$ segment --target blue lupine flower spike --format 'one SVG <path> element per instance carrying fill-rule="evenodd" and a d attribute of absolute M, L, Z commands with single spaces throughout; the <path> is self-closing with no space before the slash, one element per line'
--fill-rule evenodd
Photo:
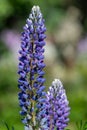
<path fill-rule="evenodd" d="M 38 120 L 39 116 L 38 116 L 41 110 L 41 108 L 43 105 L 43 99 L 44 98 L 46 94 L 44 91 L 45 87 L 44 84 L 45 80 L 44 77 L 44 73 L 43 68 L 45 67 L 44 58 L 44 54 L 43 56 L 44 50 L 43 46 L 44 48 L 45 43 L 44 39 L 46 38 L 46 35 L 44 34 L 46 30 L 46 28 L 44 24 L 44 20 L 41 13 L 40 9 L 38 6 L 34 6 L 32 9 L 31 13 L 26 21 L 26 23 L 23 29 L 25 29 L 24 30 L 21 35 L 21 48 L 19 51 L 20 55 L 19 60 L 19 68 L 18 73 L 20 76 L 18 82 L 18 86 L 20 90 L 19 95 L 18 93 L 19 101 L 19 102 L 21 109 L 20 113 L 23 117 L 22 121 L 25 125 L 25 128 L 30 130 L 31 129 L 35 129 L 37 125 L 37 121 L 35 120 Z"/>
<path fill-rule="evenodd" d="M 70 112 L 70 107 L 68 106 L 69 102 L 68 102 L 66 94 L 62 84 L 60 80 L 59 79 L 55 79 L 52 83 L 52 85 L 53 86 L 49 87 L 49 91 L 47 93 L 46 108 L 46 113 L 45 117 L 46 115 L 48 122 L 48 130 L 55 130 L 53 129 L 60 130 L 64 130 L 68 123 L 69 119 L 68 117 Z"/>

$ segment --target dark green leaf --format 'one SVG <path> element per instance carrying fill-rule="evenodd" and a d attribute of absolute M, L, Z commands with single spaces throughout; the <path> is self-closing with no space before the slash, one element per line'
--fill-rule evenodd
<path fill-rule="evenodd" d="M 5 121 L 4 123 L 6 127 L 8 129 L 6 130 L 10 130 L 8 125 Z"/>
<path fill-rule="evenodd" d="M 12 125 L 12 130 L 15 130 L 13 126 Z"/>

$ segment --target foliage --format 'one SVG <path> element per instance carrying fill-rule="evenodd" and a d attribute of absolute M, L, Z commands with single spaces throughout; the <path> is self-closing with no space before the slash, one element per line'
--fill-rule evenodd
<path fill-rule="evenodd" d="M 76 125 L 78 130 L 86 130 L 87 128 L 87 122 L 83 122 L 82 120 L 78 123 L 77 121 Z"/>
<path fill-rule="evenodd" d="M 10 128 L 8 124 L 6 123 L 8 122 L 3 122 L 5 121 L 1 122 L 3 128 L 3 124 L 5 126 L 6 130 L 10 130 L 15 130 L 13 126 L 12 125 L 11 129 Z M 1 127 L 1 126 L 0 125 L 0 127 Z"/>
<path fill-rule="evenodd" d="M 5 125 L 7 129 L 7 130 L 14 130 L 14 129 L 13 125 L 11 129 L 10 129 L 7 123 L 5 121 Z"/>

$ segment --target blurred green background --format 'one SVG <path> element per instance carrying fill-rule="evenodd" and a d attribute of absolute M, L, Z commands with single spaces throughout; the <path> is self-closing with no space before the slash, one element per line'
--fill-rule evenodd
<path fill-rule="evenodd" d="M 17 81 L 18 77 L 17 73 L 18 57 L 18 51 L 20 44 L 20 34 L 27 18 L 33 5 L 39 5 L 44 16 L 47 29 L 47 35 L 45 51 L 45 62 L 47 66 L 45 69 L 46 75 L 45 74 L 46 79 L 46 83 L 45 84 L 47 89 L 50 85 L 54 78 L 60 78 L 62 81 L 67 93 L 68 99 L 70 103 L 71 111 L 70 118 L 70 122 L 68 128 L 71 128 L 71 130 L 75 130 L 75 122 L 80 121 L 80 120 L 87 121 L 87 1 L 85 0 L 0 0 L 0 130 L 6 130 L 5 126 L 3 126 L 3 121 L 7 122 L 10 127 L 13 126 L 15 127 L 15 130 L 24 130 L 23 126 L 21 122 L 21 118 L 19 115 L 19 110 L 17 94 L 18 94 Z"/>

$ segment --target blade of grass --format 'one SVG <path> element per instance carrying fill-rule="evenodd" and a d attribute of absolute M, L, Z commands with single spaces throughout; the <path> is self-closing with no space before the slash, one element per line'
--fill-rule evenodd
<path fill-rule="evenodd" d="M 10 130 L 8 125 L 5 121 L 4 123 L 6 127 L 8 129 L 6 130 Z"/>
<path fill-rule="evenodd" d="M 83 130 L 87 130 L 87 123 L 86 121 L 83 125 Z"/>
<path fill-rule="evenodd" d="M 15 130 L 13 126 L 12 125 L 12 130 Z"/>

